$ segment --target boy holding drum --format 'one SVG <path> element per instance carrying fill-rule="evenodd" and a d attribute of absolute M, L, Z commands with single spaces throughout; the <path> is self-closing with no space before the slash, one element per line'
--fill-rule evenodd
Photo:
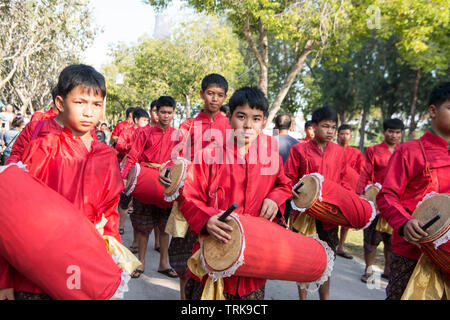
<path fill-rule="evenodd" d="M 278 211 L 283 212 L 286 201 L 290 195 L 288 180 L 283 171 L 283 162 L 274 145 L 277 141 L 261 133 L 267 121 L 268 111 L 268 102 L 264 95 L 258 88 L 240 88 L 234 93 L 229 102 L 231 131 L 227 133 L 224 145 L 216 145 L 212 144 L 197 154 L 193 164 L 189 167 L 183 191 L 184 200 L 180 204 L 180 209 L 189 224 L 192 233 L 203 236 L 209 235 L 218 241 L 226 242 L 230 240 L 230 226 L 218 219 L 222 213 L 234 203 L 238 204 L 236 213 L 262 217 L 271 221 L 275 221 Z M 223 291 L 225 299 L 264 299 L 265 285 L 266 280 L 256 278 L 235 276 L 225 277 Z M 200 278 L 189 269 L 190 277 L 186 285 L 186 298 L 195 300 L 201 298 L 207 276 Z M 199 241 L 194 246 L 192 253 L 199 251 Z"/>
<path fill-rule="evenodd" d="M 390 159 L 386 172 L 382 188 L 377 197 L 377 203 L 381 216 L 386 219 L 393 229 L 392 236 L 392 251 L 391 272 L 386 292 L 388 300 L 400 300 L 422 253 L 417 241 L 428 235 L 422 228 L 422 224 L 412 216 L 419 202 L 423 200 L 424 196 L 431 192 L 450 194 L 450 82 L 446 82 L 435 87 L 431 92 L 428 104 L 429 114 L 431 121 L 431 127 L 417 140 L 409 141 L 404 143 L 397 148 Z M 440 247 L 446 246 L 448 255 L 448 242 Z"/>

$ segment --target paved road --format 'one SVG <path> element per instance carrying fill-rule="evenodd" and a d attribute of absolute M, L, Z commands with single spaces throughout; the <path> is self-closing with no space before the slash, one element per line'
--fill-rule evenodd
<path fill-rule="evenodd" d="M 358 259 L 349 260 L 338 256 L 335 261 L 335 265 L 331 279 L 330 300 L 385 300 L 385 289 L 387 282 L 379 277 L 380 280 L 373 285 L 369 286 L 360 281 L 360 277 L 364 270 L 364 263 Z M 152 232 L 150 239 L 146 256 L 146 269 L 144 274 L 139 279 L 131 279 L 129 283 L 129 291 L 125 295 L 124 300 L 180 300 L 178 279 L 169 278 L 157 272 L 157 268 L 159 263 L 159 253 L 153 249 L 154 243 L 154 236 Z M 298 300 L 298 291 L 295 282 L 269 280 L 266 285 L 265 300 Z M 132 228 L 128 217 L 125 226 L 125 233 L 123 236 L 123 244 L 129 246 L 132 241 Z M 319 299 L 318 292 L 308 294 L 308 299 L 315 300 Z"/>

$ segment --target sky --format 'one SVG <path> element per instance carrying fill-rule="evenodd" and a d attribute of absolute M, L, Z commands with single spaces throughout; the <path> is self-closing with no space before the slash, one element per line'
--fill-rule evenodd
<path fill-rule="evenodd" d="M 151 36 L 153 35 L 155 22 L 155 12 L 151 6 L 143 3 L 142 0 L 91 0 L 90 6 L 92 13 L 92 22 L 104 30 L 97 35 L 91 47 L 84 52 L 84 58 L 83 62 L 91 65 L 97 69 L 100 69 L 101 65 L 109 61 L 108 52 L 108 45 L 120 42 L 131 43 L 136 42 L 139 37 L 146 33 Z"/>

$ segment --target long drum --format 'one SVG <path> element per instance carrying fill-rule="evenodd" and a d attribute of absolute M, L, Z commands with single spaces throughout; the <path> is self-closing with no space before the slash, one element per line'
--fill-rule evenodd
<path fill-rule="evenodd" d="M 439 220 L 438 220 L 425 231 L 429 234 L 420 241 L 421 250 L 437 265 L 445 272 L 450 274 L 450 209 L 450 194 L 440 194 L 434 193 L 425 197 L 423 201 L 419 203 L 412 216 L 424 224 L 428 222 L 438 214 L 442 215 Z"/>
<path fill-rule="evenodd" d="M 288 230 L 274 223 L 260 217 L 232 214 L 231 219 L 227 223 L 232 226 L 231 240 L 226 243 L 219 242 L 209 236 L 204 239 L 201 245 L 201 257 L 209 275 L 215 278 L 221 278 L 233 275 L 269 279 L 303 282 L 313 282 L 330 273 L 329 264 L 333 262 L 334 256 L 332 252 L 327 254 L 326 245 L 312 238 Z"/>
<path fill-rule="evenodd" d="M 303 185 L 296 191 L 299 196 L 292 199 L 294 209 L 304 212 L 321 221 L 332 224 L 359 229 L 367 227 L 376 216 L 376 210 L 373 204 L 367 200 L 358 196 L 356 193 L 346 189 L 331 180 L 325 179 L 320 174 L 315 173 L 306 175 L 294 186 L 294 190 L 301 184 Z"/>
<path fill-rule="evenodd" d="M 376 202 L 376 198 L 378 194 L 381 189 L 381 185 L 377 183 L 376 184 L 372 184 L 368 185 L 365 189 L 364 198 L 370 201 L 374 204 L 376 209 L 378 210 L 378 208 Z M 392 234 L 392 228 L 383 217 L 378 217 L 377 223 L 376 226 L 376 230 L 380 232 L 384 232 L 390 234 Z"/>
<path fill-rule="evenodd" d="M 107 252 L 104 241 L 92 222 L 83 214 L 76 209 L 73 204 L 57 192 L 15 165 L 0 167 L 0 180 L 6 187 L 0 193 L 0 254 L 12 267 L 54 299 L 74 300 L 99 299 L 109 299 L 113 297 L 121 284 L 121 277 L 122 271 Z"/>
<path fill-rule="evenodd" d="M 155 205 L 161 208 L 168 208 L 172 207 L 173 203 L 164 200 L 164 187 L 159 183 L 158 178 L 160 173 L 159 168 L 149 167 L 144 163 L 136 163 L 130 170 L 127 177 L 127 181 L 124 193 L 129 196 L 131 196 L 142 203 Z"/>

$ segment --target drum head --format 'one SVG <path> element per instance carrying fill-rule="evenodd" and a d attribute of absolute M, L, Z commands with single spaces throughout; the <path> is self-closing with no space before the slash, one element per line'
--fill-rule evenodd
<path fill-rule="evenodd" d="M 203 239 L 203 249 L 202 253 L 206 263 L 211 270 L 209 271 L 215 271 L 217 272 L 226 270 L 232 266 L 238 259 L 241 252 L 242 244 L 242 236 L 241 232 L 240 227 L 236 221 L 233 219 L 227 222 L 234 229 L 231 233 L 231 240 L 226 243 L 220 242 L 209 236 Z"/>
<path fill-rule="evenodd" d="M 439 213 L 442 217 L 425 231 L 430 235 L 424 238 L 419 242 L 426 242 L 433 241 L 437 239 L 441 236 L 448 230 L 450 222 L 450 194 L 436 194 L 422 202 L 420 206 L 415 210 L 412 216 L 418 220 L 423 224 L 427 223 L 431 219 Z"/>
<path fill-rule="evenodd" d="M 135 164 L 130 170 L 127 176 L 126 186 L 125 187 L 124 192 L 125 194 L 129 191 L 132 186 L 134 181 L 135 181 L 136 175 L 137 170 L 136 165 L 140 165 L 139 164 Z"/>
<path fill-rule="evenodd" d="M 176 160 L 169 173 L 169 178 L 171 179 L 172 183 L 169 187 L 165 188 L 165 196 L 169 197 L 173 195 L 177 191 L 183 180 L 187 167 L 186 161 L 179 159 L 177 160 Z"/>
<path fill-rule="evenodd" d="M 295 204 L 298 208 L 310 208 L 314 204 L 318 197 L 320 189 L 320 182 L 318 178 L 312 175 L 307 175 L 299 181 L 304 182 L 304 185 L 298 190 L 299 197 L 294 198 L 293 200 Z"/>

